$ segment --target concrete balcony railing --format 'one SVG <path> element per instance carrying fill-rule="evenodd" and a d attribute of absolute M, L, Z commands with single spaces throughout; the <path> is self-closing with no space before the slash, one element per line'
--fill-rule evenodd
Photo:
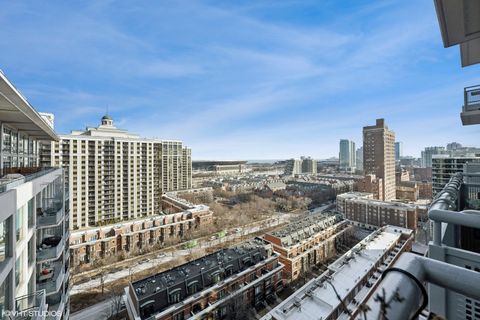
<path fill-rule="evenodd" d="M 62 285 L 65 279 L 65 271 L 61 263 L 53 264 L 53 270 L 51 270 L 51 277 L 47 280 L 43 280 L 40 275 L 37 278 L 37 289 L 41 290 L 45 290 L 47 295 L 52 294 L 59 291 L 62 287 Z M 49 276 L 48 274 L 43 277 Z"/>
<path fill-rule="evenodd" d="M 40 290 L 36 292 L 28 295 L 15 298 L 15 308 L 16 314 L 10 317 L 11 319 L 26 320 L 37 320 L 44 319 L 47 308 L 45 290 Z"/>
<path fill-rule="evenodd" d="M 56 246 L 51 247 L 47 248 L 43 248 L 41 247 L 37 249 L 37 262 L 40 262 L 50 260 L 54 260 L 58 259 L 63 252 L 64 251 L 65 243 L 65 237 L 61 237 L 63 238 L 60 240 Z"/>

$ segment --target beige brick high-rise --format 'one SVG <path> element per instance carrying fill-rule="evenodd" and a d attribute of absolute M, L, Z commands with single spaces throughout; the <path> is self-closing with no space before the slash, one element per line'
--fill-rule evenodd
<path fill-rule="evenodd" d="M 42 165 L 64 167 L 70 198 L 71 229 L 82 228 L 145 216 L 153 215 L 161 213 L 161 195 L 165 192 L 191 188 L 191 150 L 183 146 L 182 141 L 167 141 L 143 138 L 113 126 L 113 120 L 108 116 L 103 116 L 100 127 L 87 127 L 85 131 L 74 131 L 69 135 L 60 135 L 60 141 L 42 145 L 41 158 Z"/>
<path fill-rule="evenodd" d="M 382 178 L 383 190 L 383 196 L 381 200 L 388 200 L 395 199 L 396 195 L 395 174 L 395 135 L 393 131 L 389 130 L 385 123 L 384 119 L 377 119 L 375 126 L 367 126 L 363 128 L 363 151 L 364 161 L 363 163 L 365 175 L 373 174 L 378 178 Z"/>

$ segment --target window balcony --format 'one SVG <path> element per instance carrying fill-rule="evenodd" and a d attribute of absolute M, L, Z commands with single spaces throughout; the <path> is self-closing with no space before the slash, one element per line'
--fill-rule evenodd
<path fill-rule="evenodd" d="M 42 314 L 47 310 L 46 299 L 46 295 L 44 290 L 40 290 L 36 292 L 28 295 L 15 298 L 15 309 L 18 315 L 12 318 L 14 319 L 39 320 L 46 317 Z"/>
<path fill-rule="evenodd" d="M 37 288 L 40 290 L 45 290 L 46 294 L 49 295 L 58 292 L 62 287 L 62 285 L 65 279 L 65 271 L 63 266 L 61 262 L 54 263 L 43 263 L 38 270 L 37 277 Z"/>
<path fill-rule="evenodd" d="M 55 320 L 60 319 L 64 312 L 66 299 L 67 298 L 65 294 L 64 295 L 62 291 L 59 291 L 58 293 L 51 295 L 47 297 L 46 301 L 48 305 L 48 311 L 54 311 L 56 312 L 58 316 L 51 316 L 50 319 Z"/>
<path fill-rule="evenodd" d="M 64 217 L 64 211 L 63 202 L 61 198 L 56 198 L 54 199 L 46 199 L 49 205 L 43 207 L 46 209 L 41 208 L 37 208 L 37 227 L 41 228 L 44 227 L 49 227 L 58 225 L 62 221 Z"/>
<path fill-rule="evenodd" d="M 43 239 L 41 244 L 37 248 L 37 262 L 40 262 L 50 260 L 54 260 L 58 259 L 63 252 L 64 251 L 65 243 L 64 237 L 56 235 L 48 236 Z"/>
<path fill-rule="evenodd" d="M 478 86 L 466 87 L 464 90 L 464 105 L 461 114 L 462 124 L 467 125 L 480 124 L 480 85 L 476 85 Z"/>
<path fill-rule="evenodd" d="M 11 168 L 3 168 L 0 174 L 0 193 L 7 191 L 16 187 L 26 182 L 31 181 L 37 178 L 52 172 L 56 170 L 61 170 L 61 169 L 45 167 L 15 167 Z"/>

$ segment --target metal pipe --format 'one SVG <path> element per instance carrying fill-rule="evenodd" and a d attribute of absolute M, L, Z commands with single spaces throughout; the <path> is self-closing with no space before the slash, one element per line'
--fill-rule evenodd
<path fill-rule="evenodd" d="M 442 210 L 438 210 L 434 209 L 429 211 L 429 218 L 437 223 L 438 222 L 442 222 L 471 227 L 475 228 L 480 229 L 480 211 L 470 210 L 460 211 L 458 212 L 454 211 Z"/>
<path fill-rule="evenodd" d="M 393 267 L 405 270 L 411 274 L 421 282 L 428 282 L 459 293 L 474 299 L 480 299 L 480 290 L 478 290 L 478 283 L 480 283 L 480 273 L 476 272 L 453 265 L 435 260 L 408 253 L 403 253 Z M 366 315 L 368 319 L 377 319 L 382 312 L 387 312 L 388 319 L 393 320 L 399 320 L 410 319 L 413 314 L 419 307 L 422 300 L 421 291 L 415 282 L 400 272 L 389 272 L 381 282 L 366 303 L 370 309 Z M 389 302 L 388 308 L 383 307 L 377 297 L 380 297 Z M 396 293 L 398 293 L 397 299 L 395 299 Z M 359 315 L 358 319 L 363 318 Z"/>

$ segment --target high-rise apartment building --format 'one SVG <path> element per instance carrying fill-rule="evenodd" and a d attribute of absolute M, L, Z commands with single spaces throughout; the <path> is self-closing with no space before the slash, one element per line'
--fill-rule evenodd
<path fill-rule="evenodd" d="M 425 168 L 432 167 L 432 159 L 433 155 L 441 154 L 445 154 L 446 152 L 445 148 L 440 146 L 435 146 L 433 147 L 426 147 L 421 153 L 421 166 Z"/>
<path fill-rule="evenodd" d="M 107 115 L 102 118 L 100 127 L 87 127 L 85 131 L 74 131 L 69 135 L 60 135 L 60 141 L 43 144 L 41 158 L 43 166 L 59 166 L 65 169 L 66 182 L 71 198 L 70 205 L 71 229 L 84 228 L 102 223 L 106 223 L 152 215 L 161 213 L 161 195 L 165 192 L 191 188 L 192 175 L 191 150 L 178 141 L 167 141 L 143 138 L 114 126 L 112 118 Z"/>
<path fill-rule="evenodd" d="M 302 161 L 301 168 L 303 174 L 316 174 L 317 172 L 317 161 L 313 159 L 310 157 L 302 157 L 301 160 Z"/>
<path fill-rule="evenodd" d="M 300 159 L 292 159 L 286 160 L 285 172 L 283 173 L 286 175 L 309 174 L 316 174 L 317 172 L 317 161 L 309 157 L 303 157 Z"/>
<path fill-rule="evenodd" d="M 386 127 L 384 119 L 377 119 L 375 126 L 367 126 L 363 128 L 363 164 L 365 174 L 373 174 L 378 178 L 382 179 L 383 197 L 379 200 L 388 200 L 395 199 L 396 195 L 395 178 L 395 149 L 394 145 L 395 141 L 395 133 Z"/>
<path fill-rule="evenodd" d="M 69 291 L 68 216 L 65 205 L 69 194 L 65 194 L 63 170 L 58 168 L 43 168 L 39 166 L 39 157 L 38 146 L 40 140 L 52 141 L 58 139 L 52 128 L 0 71 L 0 214 L 0 314 L 2 319 L 69 319 Z"/>
<path fill-rule="evenodd" d="M 397 161 L 401 160 L 400 159 L 403 155 L 403 142 L 395 142 L 395 160 Z"/>
<path fill-rule="evenodd" d="M 357 170 L 363 171 L 363 147 L 361 147 L 356 150 L 356 166 Z"/>
<path fill-rule="evenodd" d="M 355 170 L 356 164 L 356 152 L 355 143 L 352 141 L 346 139 L 342 139 L 340 140 L 339 149 L 340 149 L 339 156 L 339 162 L 340 170 L 351 172 Z"/>
<path fill-rule="evenodd" d="M 449 181 L 456 173 L 460 173 L 464 171 L 464 167 L 466 163 L 480 163 L 480 157 L 475 156 L 474 154 L 466 155 L 462 157 L 456 157 L 445 154 L 443 155 L 434 155 L 432 159 L 432 190 L 434 195 L 441 191 Z"/>

